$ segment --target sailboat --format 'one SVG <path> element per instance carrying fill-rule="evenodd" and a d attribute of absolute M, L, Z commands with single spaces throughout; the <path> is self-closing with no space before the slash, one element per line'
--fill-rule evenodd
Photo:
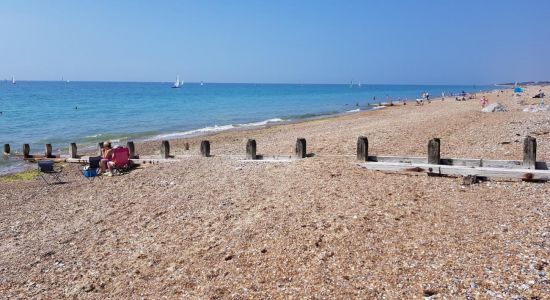
<path fill-rule="evenodd" d="M 15 78 L 16 77 L 12 76 L 12 84 L 16 84 Z"/>
<path fill-rule="evenodd" d="M 183 83 L 181 80 L 180 82 L 179 75 L 177 75 L 177 78 L 173 86 L 171 87 L 174 88 L 181 88 L 183 84 Z"/>

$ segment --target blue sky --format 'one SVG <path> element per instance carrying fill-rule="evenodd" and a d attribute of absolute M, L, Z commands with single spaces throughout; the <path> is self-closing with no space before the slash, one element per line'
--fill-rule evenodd
<path fill-rule="evenodd" d="M 363 83 L 464 84 L 532 80 L 550 80 L 550 1 L 541 0 L 509 1 L 455 1 L 447 0 L 385 1 L 149 1 L 29 1 L 3 0 L 0 5 L 0 78 L 10 78 L 14 75 L 21 80 L 57 80 L 62 76 L 71 80 L 141 81 L 171 81 L 177 73 L 187 81 L 230 82 L 346 83 L 352 79 Z"/>

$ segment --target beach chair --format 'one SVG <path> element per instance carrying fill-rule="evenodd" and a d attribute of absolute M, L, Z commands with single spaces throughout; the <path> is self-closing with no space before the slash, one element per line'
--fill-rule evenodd
<path fill-rule="evenodd" d="M 129 171 L 131 167 L 131 163 L 129 159 L 129 149 L 125 147 L 118 147 L 114 149 L 113 150 L 113 155 L 112 160 L 107 163 L 110 167 L 113 173 L 113 175 L 120 175 L 124 173 Z"/>
<path fill-rule="evenodd" d="M 84 178 L 90 181 L 92 181 L 97 177 L 100 166 L 101 156 L 96 156 L 98 157 L 89 157 L 88 162 L 88 164 L 84 166 L 81 170 L 81 172 Z"/>
<path fill-rule="evenodd" d="M 49 185 L 57 183 L 63 183 L 60 176 L 61 176 L 61 169 L 56 169 L 54 166 L 54 161 L 50 160 L 41 160 L 43 161 L 38 161 L 38 171 L 41 178 Z M 46 179 L 49 178 L 50 180 Z"/>

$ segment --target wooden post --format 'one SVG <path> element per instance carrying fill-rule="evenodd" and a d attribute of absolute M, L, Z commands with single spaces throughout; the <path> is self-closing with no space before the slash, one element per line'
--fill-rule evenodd
<path fill-rule="evenodd" d="M 169 141 L 165 140 L 161 142 L 161 158 L 162 158 L 166 159 L 170 157 L 170 148 Z"/>
<path fill-rule="evenodd" d="M 536 138 L 530 137 L 532 136 L 528 136 L 524 139 L 523 158 L 523 167 L 529 169 L 536 169 L 536 146 L 537 148 Z"/>
<path fill-rule="evenodd" d="M 28 144 L 23 144 L 23 148 L 22 149 L 24 158 L 29 158 L 30 156 L 30 145 Z"/>
<path fill-rule="evenodd" d="M 70 143 L 69 154 L 70 158 L 77 158 L 77 147 L 76 143 Z"/>
<path fill-rule="evenodd" d="M 368 159 L 368 138 L 364 136 L 359 136 L 358 140 L 357 141 L 357 160 L 363 161 L 367 161 Z"/>
<path fill-rule="evenodd" d="M 205 140 L 201 141 L 200 151 L 202 155 L 202 156 L 207 157 L 211 156 L 210 155 L 210 142 L 208 140 Z"/>
<path fill-rule="evenodd" d="M 45 144 L 45 157 L 48 158 L 54 157 L 52 155 L 52 145 L 50 144 Z"/>
<path fill-rule="evenodd" d="M 435 138 L 431 140 L 430 140 L 428 144 L 428 164 L 440 164 L 440 140 L 439 138 Z"/>
<path fill-rule="evenodd" d="M 102 151 L 104 144 L 104 142 L 99 142 L 98 145 L 98 155 L 101 156 L 102 156 Z"/>
<path fill-rule="evenodd" d="M 128 141 L 127 143 L 127 147 L 129 151 L 129 158 L 132 159 L 137 158 L 135 154 L 135 146 L 133 141 Z"/>
<path fill-rule="evenodd" d="M 184 143 L 184 148 L 185 150 L 189 150 L 189 143 L 187 142 Z"/>
<path fill-rule="evenodd" d="M 4 156 L 5 155 L 9 155 L 10 153 L 10 145 L 8 144 L 4 144 L 3 149 Z"/>
<path fill-rule="evenodd" d="M 306 143 L 306 139 L 304 138 L 298 138 L 296 142 L 295 154 L 297 158 L 306 158 L 307 152 Z"/>
<path fill-rule="evenodd" d="M 257 158 L 256 153 L 256 141 L 253 139 L 248 139 L 246 147 L 246 159 L 254 160 Z"/>

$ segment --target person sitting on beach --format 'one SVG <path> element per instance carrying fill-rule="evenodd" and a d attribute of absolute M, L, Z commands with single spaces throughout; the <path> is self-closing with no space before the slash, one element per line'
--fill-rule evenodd
<path fill-rule="evenodd" d="M 112 147 L 110 142 L 106 141 L 108 142 L 105 142 L 101 151 L 100 171 L 99 174 L 105 173 L 108 168 L 111 172 L 109 162 L 111 161 L 113 153 Z"/>

